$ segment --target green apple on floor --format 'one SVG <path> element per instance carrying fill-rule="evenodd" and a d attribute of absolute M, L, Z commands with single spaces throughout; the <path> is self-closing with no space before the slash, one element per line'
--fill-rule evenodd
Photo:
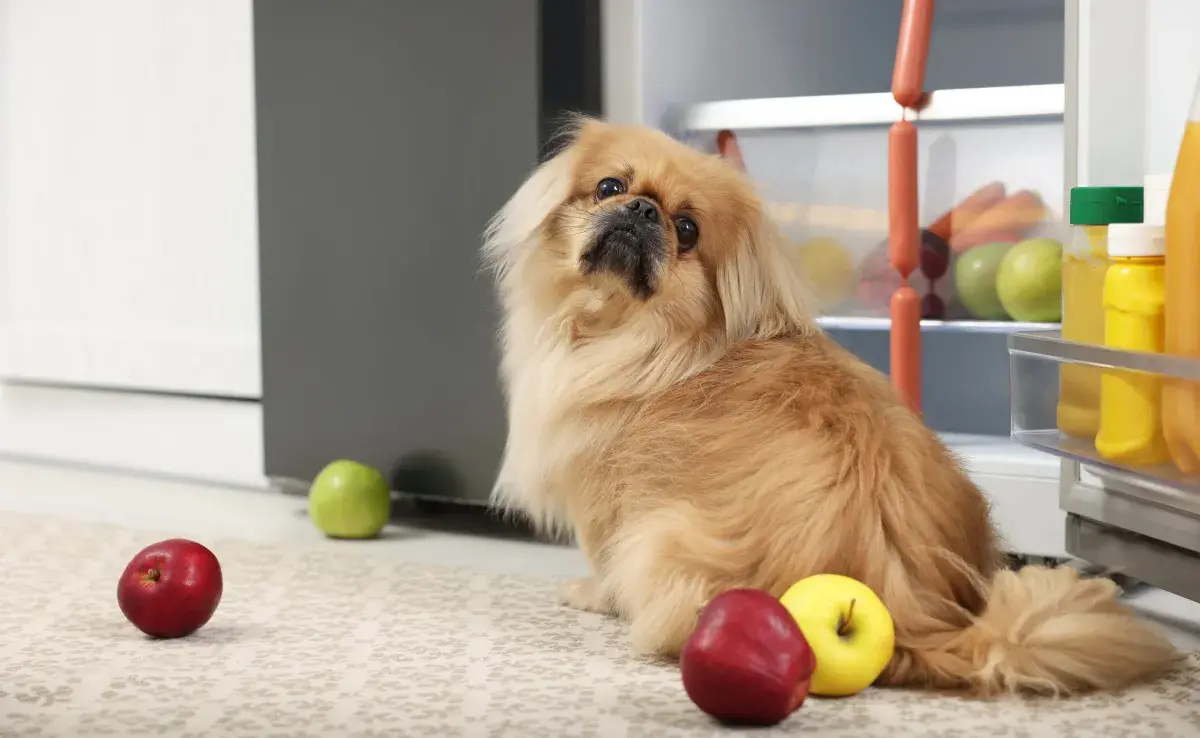
<path fill-rule="evenodd" d="M 382 474 L 372 467 L 350 460 L 337 460 L 324 467 L 314 480 L 309 492 L 308 513 L 315 526 L 330 538 L 365 539 L 377 536 L 389 520 L 391 508 L 390 488 Z"/>

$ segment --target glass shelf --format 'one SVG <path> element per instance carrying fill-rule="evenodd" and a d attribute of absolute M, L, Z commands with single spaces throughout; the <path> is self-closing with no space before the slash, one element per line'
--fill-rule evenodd
<path fill-rule="evenodd" d="M 963 332 L 1004 334 L 1020 332 L 1056 330 L 1060 327 L 1058 323 L 1038 323 L 1007 321 L 951 320 L 921 320 L 921 330 L 927 332 Z M 856 331 L 889 331 L 891 327 L 890 318 L 873 316 L 841 316 L 831 315 L 817 317 L 817 323 L 827 330 Z"/>
<path fill-rule="evenodd" d="M 903 112 L 890 93 L 857 94 L 713 101 L 675 107 L 668 112 L 666 127 L 678 134 L 726 130 L 745 131 L 886 125 L 901 119 Z M 912 116 L 913 122 L 973 122 L 1009 119 L 1060 118 L 1064 112 L 1065 89 L 1062 84 L 941 90 L 931 93 L 929 103 L 924 109 Z"/>
<path fill-rule="evenodd" d="M 1007 339 L 1010 360 L 1011 402 L 1011 433 L 1013 440 L 1023 445 L 1081 463 L 1100 472 L 1108 471 L 1121 479 L 1156 487 L 1200 494 L 1200 477 L 1183 474 L 1169 463 L 1142 466 L 1116 462 L 1099 455 L 1093 438 L 1069 435 L 1058 428 L 1058 408 L 1063 369 L 1075 372 L 1074 381 L 1089 382 L 1087 371 L 1094 382 L 1105 373 L 1114 372 L 1196 383 L 1196 389 L 1200 393 L 1200 360 L 1168 355 L 1125 351 L 1062 340 L 1059 330 L 1011 334 Z"/>

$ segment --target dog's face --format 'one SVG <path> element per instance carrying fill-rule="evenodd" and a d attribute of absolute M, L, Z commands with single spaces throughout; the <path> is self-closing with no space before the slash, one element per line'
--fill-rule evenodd
<path fill-rule="evenodd" d="M 618 287 L 636 301 L 691 299 L 708 292 L 712 271 L 727 250 L 746 237 L 758 215 L 757 202 L 745 180 L 719 159 L 699 153 L 653 130 L 593 126 L 582 129 L 572 152 L 576 159 L 569 196 L 547 223 L 545 240 L 566 246 L 573 269 L 590 284 Z"/>
<path fill-rule="evenodd" d="M 573 330 L 593 335 L 652 320 L 660 331 L 722 330 L 741 337 L 804 318 L 797 287 L 779 248 L 779 241 L 747 179 L 720 158 L 696 151 L 654 130 L 589 122 L 580 125 L 570 146 L 537 170 L 495 219 L 486 246 L 501 275 L 507 303 L 519 302 L 558 321 L 572 321 Z"/>

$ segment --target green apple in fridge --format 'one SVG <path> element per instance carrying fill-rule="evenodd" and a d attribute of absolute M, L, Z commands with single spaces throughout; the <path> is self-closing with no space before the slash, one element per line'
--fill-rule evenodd
<path fill-rule="evenodd" d="M 1048 238 L 1036 238 L 1023 241 L 1013 246 L 1003 258 L 997 276 L 997 293 L 1006 311 L 1014 320 L 1030 322 L 1060 322 L 1062 315 L 1062 266 L 1063 248 L 1061 242 Z"/>
<path fill-rule="evenodd" d="M 372 467 L 354 461 L 342 459 L 329 463 L 315 478 L 309 491 L 308 502 L 309 517 L 317 528 L 331 538 L 362 539 L 376 537 L 389 520 L 391 508 L 390 488 L 382 474 Z"/>
<path fill-rule="evenodd" d="M 1005 320 L 1009 317 L 1002 304 L 997 291 L 997 276 L 1003 259 L 1013 245 L 1009 243 L 996 242 L 984 244 L 970 249 L 958 256 L 955 266 L 955 290 L 961 303 L 974 318 L 981 320 Z"/>

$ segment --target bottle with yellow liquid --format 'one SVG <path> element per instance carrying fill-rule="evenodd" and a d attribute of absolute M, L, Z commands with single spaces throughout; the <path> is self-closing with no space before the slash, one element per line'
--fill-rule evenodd
<path fill-rule="evenodd" d="M 1200 359 L 1200 82 L 1198 82 L 1173 173 L 1166 213 L 1166 286 L 1165 353 Z M 1181 472 L 1191 475 L 1200 474 L 1200 384 L 1185 380 L 1166 380 L 1162 394 L 1164 433 L 1173 463 Z"/>
<path fill-rule="evenodd" d="M 1164 272 L 1165 228 L 1149 224 L 1116 224 L 1109 227 L 1108 254 L 1112 263 L 1107 271 L 1103 285 L 1104 319 L 1104 343 L 1107 347 L 1129 351 L 1162 352 L 1164 343 L 1165 276 Z M 1095 440 L 1096 452 L 1109 461 L 1134 466 L 1156 465 L 1170 461 L 1162 425 L 1162 379 L 1157 375 L 1119 370 L 1104 370 L 1101 379 L 1100 428 Z"/>
<path fill-rule="evenodd" d="M 1120 223 L 1140 223 L 1143 218 L 1143 189 L 1139 187 L 1075 187 L 1070 192 L 1069 214 L 1072 230 L 1069 248 L 1064 250 L 1062 273 L 1063 310 L 1062 335 L 1064 340 L 1097 345 L 1104 344 L 1104 317 L 1103 286 L 1109 263 L 1108 253 L 1109 225 Z M 1057 424 L 1060 431 L 1070 436 L 1093 440 L 1099 430 L 1101 370 L 1094 367 L 1067 364 L 1061 367 L 1060 391 L 1057 409 Z"/>

